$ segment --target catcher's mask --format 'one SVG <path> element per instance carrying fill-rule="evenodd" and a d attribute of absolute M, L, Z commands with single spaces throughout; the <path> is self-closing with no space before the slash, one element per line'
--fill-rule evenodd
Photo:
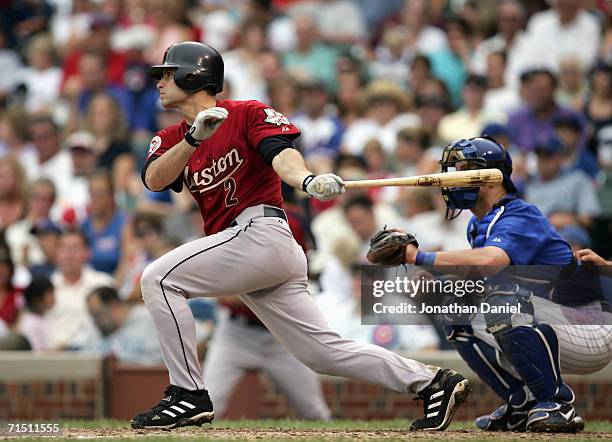
<path fill-rule="evenodd" d="M 515 194 L 517 190 L 510 178 L 512 173 L 512 161 L 510 156 L 501 145 L 491 138 L 485 136 L 458 140 L 446 146 L 442 152 L 441 167 L 443 173 L 456 170 L 467 170 L 493 168 L 501 170 L 503 174 L 502 184 L 508 193 Z M 475 206 L 479 192 L 479 188 L 459 187 L 445 187 L 441 189 L 447 207 L 446 219 L 451 220 L 457 217 L 463 209 L 469 209 Z"/>

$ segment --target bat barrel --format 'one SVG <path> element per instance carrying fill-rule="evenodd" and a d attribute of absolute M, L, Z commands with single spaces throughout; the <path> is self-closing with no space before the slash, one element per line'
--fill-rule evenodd
<path fill-rule="evenodd" d="M 435 187 L 477 187 L 494 185 L 499 184 L 503 181 L 503 175 L 501 171 L 497 169 L 480 169 L 478 170 L 471 170 L 448 172 L 417 176 L 382 179 L 351 181 L 345 182 L 345 188 L 350 189 L 379 187 L 396 186 Z"/>

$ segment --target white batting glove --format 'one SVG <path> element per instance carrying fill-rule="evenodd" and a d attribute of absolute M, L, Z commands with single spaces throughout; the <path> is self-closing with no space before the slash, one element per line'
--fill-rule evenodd
<path fill-rule="evenodd" d="M 304 180 L 303 189 L 311 196 L 322 201 L 328 201 L 335 198 L 345 192 L 344 182 L 341 177 L 334 174 L 329 173 L 315 176 L 311 175 Z"/>
<path fill-rule="evenodd" d="M 198 113 L 189 131 L 189 132 L 194 139 L 198 141 L 202 141 L 211 137 L 228 116 L 228 112 L 227 109 L 220 107 L 215 107 L 204 110 Z"/>

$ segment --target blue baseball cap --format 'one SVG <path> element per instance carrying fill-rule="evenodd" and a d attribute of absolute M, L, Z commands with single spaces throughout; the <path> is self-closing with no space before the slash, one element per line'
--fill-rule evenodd
<path fill-rule="evenodd" d="M 541 140 L 535 145 L 534 152 L 537 154 L 545 154 L 549 155 L 560 154 L 565 148 L 564 144 L 556 137 L 551 137 L 545 140 Z"/>
<path fill-rule="evenodd" d="M 488 136 L 494 138 L 497 136 L 510 136 L 510 133 L 508 129 L 505 125 L 498 123 L 489 123 L 482 129 L 481 136 Z"/>

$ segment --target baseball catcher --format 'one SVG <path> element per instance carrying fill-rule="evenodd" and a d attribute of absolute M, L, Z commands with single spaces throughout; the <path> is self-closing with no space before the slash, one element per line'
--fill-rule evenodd
<path fill-rule="evenodd" d="M 448 339 L 467 363 L 503 400 L 503 404 L 491 413 L 475 420 L 481 430 L 496 431 L 575 432 L 584 428 L 584 422 L 574 409 L 575 394 L 563 378 L 563 373 L 588 374 L 605 367 L 612 359 L 612 315 L 607 305 L 577 289 L 566 293 L 574 307 L 553 303 L 519 285 L 493 287 L 484 299 L 490 306 L 523 305 L 528 311 L 521 317 L 511 313 L 474 315 L 466 324 L 449 323 L 445 325 Z M 489 187 L 473 188 L 441 188 L 447 207 L 447 219 L 453 219 L 464 209 L 471 210 L 473 216 L 468 224 L 467 237 L 473 249 L 456 251 L 429 253 L 421 251 L 413 235 L 391 230 L 383 230 L 373 238 L 368 258 L 372 263 L 394 265 L 406 263 L 420 265 L 485 266 L 534 265 L 576 268 L 571 249 L 538 209 L 517 197 L 515 187 L 511 179 L 512 163 L 510 154 L 490 137 L 459 140 L 447 146 L 442 153 L 442 171 L 490 168 L 501 169 L 504 178 L 501 184 Z M 578 325 L 575 318 L 586 316 L 588 325 Z M 552 296 L 562 296 L 557 286 Z"/>

